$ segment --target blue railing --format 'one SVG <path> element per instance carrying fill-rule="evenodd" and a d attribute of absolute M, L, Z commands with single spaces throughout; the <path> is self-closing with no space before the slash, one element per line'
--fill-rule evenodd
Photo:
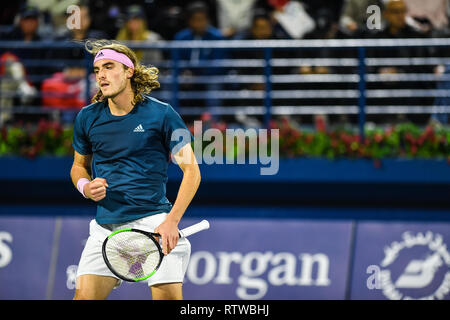
<path fill-rule="evenodd" d="M 405 72 L 394 74 L 383 74 L 369 71 L 370 68 L 393 66 L 425 66 L 450 65 L 450 57 L 433 55 L 392 57 L 386 56 L 370 56 L 369 50 L 383 48 L 389 50 L 405 47 L 410 48 L 434 48 L 441 49 L 450 47 L 450 39 L 369 39 L 329 40 L 274 40 L 254 41 L 250 40 L 214 41 L 163 41 L 147 44 L 136 42 L 125 42 L 129 47 L 139 50 L 161 50 L 166 53 L 166 58 L 158 62 L 144 61 L 155 64 L 161 71 L 160 81 L 163 85 L 162 89 L 154 92 L 155 96 L 168 101 L 182 114 L 195 116 L 207 111 L 215 115 L 231 115 L 240 113 L 261 116 L 266 127 L 274 115 L 291 114 L 305 115 L 324 114 L 345 114 L 358 116 L 357 124 L 362 136 L 368 115 L 385 114 L 427 114 L 444 115 L 450 113 L 450 108 L 446 101 L 450 96 L 450 90 L 437 84 L 450 81 L 450 76 L 446 73 L 439 75 L 429 72 Z M 69 42 L 65 43 L 48 41 L 29 43 L 10 41 L 0 41 L 0 53 L 7 51 L 38 49 L 49 51 L 73 47 L 82 47 L 82 44 Z M 180 56 L 180 51 L 192 49 L 220 50 L 230 54 L 220 59 L 200 61 L 185 61 Z M 345 72 L 335 72 L 324 74 L 304 74 L 291 72 L 302 65 L 344 68 Z M 394 83 L 406 84 L 434 82 L 436 86 L 425 88 L 368 88 L 372 84 Z M 401 102 L 408 99 L 435 100 L 425 104 L 403 103 L 391 105 L 382 102 L 378 104 L 368 103 L 368 99 L 379 100 L 385 98 L 396 99 Z M 49 60 L 23 59 L 24 66 L 52 66 L 57 62 L 68 65 L 74 60 Z M 333 51 L 347 50 L 343 57 L 323 57 L 311 56 L 310 52 L 321 52 L 321 48 Z M 193 76 L 182 73 L 187 68 L 194 70 L 216 68 L 228 71 L 215 74 L 198 74 Z M 256 59 L 242 59 L 232 53 L 237 51 L 261 51 L 261 57 Z M 222 101 L 217 105 L 197 106 L 187 106 L 182 102 L 190 99 L 196 101 L 205 100 Z M 86 51 L 83 63 L 88 70 L 92 70 L 92 57 Z M 209 88 L 183 90 L 181 87 L 187 84 L 192 85 L 208 84 Z M 89 104 L 90 96 L 89 72 L 86 79 L 85 101 Z M 319 88 L 325 84 L 345 84 L 351 88 Z M 263 83 L 259 90 L 242 89 L 246 84 Z M 250 74 L 228 72 L 237 69 L 259 70 Z M 46 76 L 30 74 L 31 79 L 41 80 Z M 15 106 L 15 110 L 28 111 L 27 106 Z M 45 112 L 45 109 L 32 108 L 31 112 Z M 281 89 L 275 87 L 285 85 L 295 88 Z M 301 86 L 315 85 L 314 89 L 305 89 Z M 288 57 L 276 55 L 280 52 L 288 53 Z M 301 53 L 309 53 L 309 57 L 303 57 Z M 441 98 L 441 103 L 435 104 L 437 98 Z M 214 84 L 223 86 L 219 90 Z M 284 68 L 291 71 L 278 71 Z"/>

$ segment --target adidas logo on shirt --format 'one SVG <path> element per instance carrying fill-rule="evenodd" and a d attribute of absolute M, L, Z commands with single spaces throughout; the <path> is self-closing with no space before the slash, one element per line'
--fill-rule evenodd
<path fill-rule="evenodd" d="M 135 132 L 143 132 L 145 131 L 141 124 L 140 124 L 132 131 Z"/>

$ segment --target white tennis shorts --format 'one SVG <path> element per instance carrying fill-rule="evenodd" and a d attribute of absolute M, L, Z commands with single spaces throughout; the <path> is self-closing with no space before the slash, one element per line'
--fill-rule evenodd
<path fill-rule="evenodd" d="M 95 219 L 91 220 L 89 228 L 90 229 L 88 238 L 80 259 L 77 270 L 77 278 L 82 275 L 87 274 L 106 276 L 117 278 L 109 269 L 103 260 L 102 251 L 102 246 L 104 239 L 112 232 L 124 228 L 133 228 L 151 232 L 165 220 L 167 213 L 160 213 L 122 224 L 99 225 Z M 191 245 L 187 238 L 180 238 L 175 248 L 169 254 L 165 256 L 157 272 L 152 276 L 144 281 L 150 286 L 163 283 L 183 282 L 189 261 L 191 252 Z M 119 279 L 116 288 L 123 282 Z"/>

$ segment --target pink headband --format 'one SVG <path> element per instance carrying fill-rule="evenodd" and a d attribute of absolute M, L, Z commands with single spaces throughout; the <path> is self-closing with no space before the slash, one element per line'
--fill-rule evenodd
<path fill-rule="evenodd" d="M 119 62 L 132 69 L 134 69 L 134 65 L 129 57 L 124 54 L 123 54 L 111 49 L 101 49 L 97 54 L 94 60 L 94 64 L 98 61 L 104 59 L 110 59 Z"/>

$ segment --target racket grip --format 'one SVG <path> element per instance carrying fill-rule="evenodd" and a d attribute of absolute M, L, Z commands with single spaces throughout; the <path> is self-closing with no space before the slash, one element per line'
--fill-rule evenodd
<path fill-rule="evenodd" d="M 193 234 L 209 228 L 210 226 L 209 222 L 206 220 L 202 220 L 202 221 L 198 223 L 188 227 L 178 231 L 181 237 L 187 237 Z"/>

